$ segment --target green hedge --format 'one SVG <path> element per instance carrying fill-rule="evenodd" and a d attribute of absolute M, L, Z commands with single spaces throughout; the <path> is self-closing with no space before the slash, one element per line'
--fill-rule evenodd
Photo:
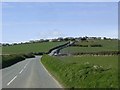
<path fill-rule="evenodd" d="M 69 46 L 80 47 L 104 47 L 100 44 L 96 44 L 90 45 L 84 45 L 74 44 Z"/>
<path fill-rule="evenodd" d="M 99 52 L 82 52 L 74 53 L 70 53 L 73 55 L 119 55 L 120 53 L 120 51 L 103 51 Z"/>
<path fill-rule="evenodd" d="M 2 63 L 1 61 L 0 65 L 2 65 L 2 68 L 5 68 L 14 64 L 21 61 L 26 59 L 27 58 L 31 58 L 36 57 L 31 53 L 27 54 L 22 54 L 16 55 L 18 54 L 6 55 L 2 55 Z"/>

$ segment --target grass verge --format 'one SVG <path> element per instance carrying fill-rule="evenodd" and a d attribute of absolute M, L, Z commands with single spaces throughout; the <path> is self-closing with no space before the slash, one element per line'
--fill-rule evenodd
<path fill-rule="evenodd" d="M 118 78 L 117 65 L 112 65 L 116 63 L 110 63 L 113 61 L 117 63 L 117 57 L 115 56 L 104 57 L 98 56 L 100 57 L 95 57 L 95 58 L 91 56 L 92 57 L 82 57 L 82 60 L 80 56 L 79 59 L 79 60 L 75 58 L 77 57 L 65 58 L 61 58 L 45 55 L 44 54 L 41 61 L 43 64 L 54 77 L 66 88 L 99 88 L 118 88 Z M 105 62 L 107 62 L 107 63 L 103 65 L 101 64 Z"/>

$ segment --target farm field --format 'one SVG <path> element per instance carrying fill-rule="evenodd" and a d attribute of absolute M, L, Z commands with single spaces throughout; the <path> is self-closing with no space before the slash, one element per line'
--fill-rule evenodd
<path fill-rule="evenodd" d="M 42 42 L 44 43 L 39 43 L 25 44 L 18 45 L 8 46 L 3 46 L 2 49 L 2 54 L 20 54 L 23 53 L 21 54 L 25 53 L 38 52 L 46 52 L 50 50 L 52 48 L 56 46 L 62 45 L 63 44 L 67 42 Z"/>
<path fill-rule="evenodd" d="M 83 47 L 71 46 L 63 49 L 59 52 L 64 54 L 67 53 L 71 53 L 86 52 L 92 52 L 107 51 L 118 51 L 118 40 L 90 40 L 88 41 L 77 42 L 74 44 L 81 45 L 88 45 L 88 47 Z M 102 47 L 92 47 L 89 45 L 102 45 Z"/>
<path fill-rule="evenodd" d="M 78 57 L 74 56 L 60 57 L 44 55 L 42 58 L 42 62 L 48 70 L 63 86 L 63 87 L 74 88 L 117 88 L 118 86 L 118 56 L 80 56 Z"/>
<path fill-rule="evenodd" d="M 42 43 L 38 43 L 24 44 L 19 45 L 7 46 L 3 46 L 2 49 L 2 55 L 0 57 L 2 57 L 2 59 L 0 59 L 0 65 L 2 65 L 2 68 L 5 68 L 14 64 L 20 61 L 25 60 L 25 58 L 33 58 L 34 56 L 35 55 L 30 52 L 47 52 L 52 48 L 63 44 L 67 42 L 44 42 Z"/>

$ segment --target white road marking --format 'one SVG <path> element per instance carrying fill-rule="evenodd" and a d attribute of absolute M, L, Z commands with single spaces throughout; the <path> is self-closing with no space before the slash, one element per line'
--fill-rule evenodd
<path fill-rule="evenodd" d="M 26 68 L 27 64 L 24 66 L 24 70 Z"/>
<path fill-rule="evenodd" d="M 26 67 L 27 66 L 24 66 L 24 70 Z"/>
<path fill-rule="evenodd" d="M 21 74 L 22 73 L 24 69 L 23 69 L 18 73 Z"/>
<path fill-rule="evenodd" d="M 26 67 L 30 61 L 29 61 L 19 73 L 20 75 Z"/>
<path fill-rule="evenodd" d="M 7 85 L 7 86 L 11 84 L 17 77 L 17 74 Z"/>
<path fill-rule="evenodd" d="M 27 63 L 25 66 L 27 66 L 29 64 Z"/>
<path fill-rule="evenodd" d="M 17 77 L 17 74 L 11 81 L 7 83 L 7 86 L 11 84 Z M 21 74 L 28 64 L 29 62 L 30 64 L 30 60 L 19 73 L 20 74 Z"/>
<path fill-rule="evenodd" d="M 57 83 L 60 88 L 62 88 L 62 87 L 59 83 L 48 71 L 44 66 L 40 60 L 40 62 L 41 64 L 45 70 L 48 74 L 48 75 L 52 77 L 55 82 Z"/>

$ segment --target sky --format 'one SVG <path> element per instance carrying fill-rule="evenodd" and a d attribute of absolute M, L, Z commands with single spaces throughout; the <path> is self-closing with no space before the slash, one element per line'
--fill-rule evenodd
<path fill-rule="evenodd" d="M 64 37 L 76 37 L 91 36 L 104 37 L 117 38 L 118 36 L 118 3 L 116 2 L 55 2 L 9 2 L 6 2 L 2 3 L 2 42 L 5 43 L 23 42 L 24 41 L 43 39 L 51 38 Z"/>
<path fill-rule="evenodd" d="M 0 0 L 3 2 L 119 2 L 119 0 Z"/>

